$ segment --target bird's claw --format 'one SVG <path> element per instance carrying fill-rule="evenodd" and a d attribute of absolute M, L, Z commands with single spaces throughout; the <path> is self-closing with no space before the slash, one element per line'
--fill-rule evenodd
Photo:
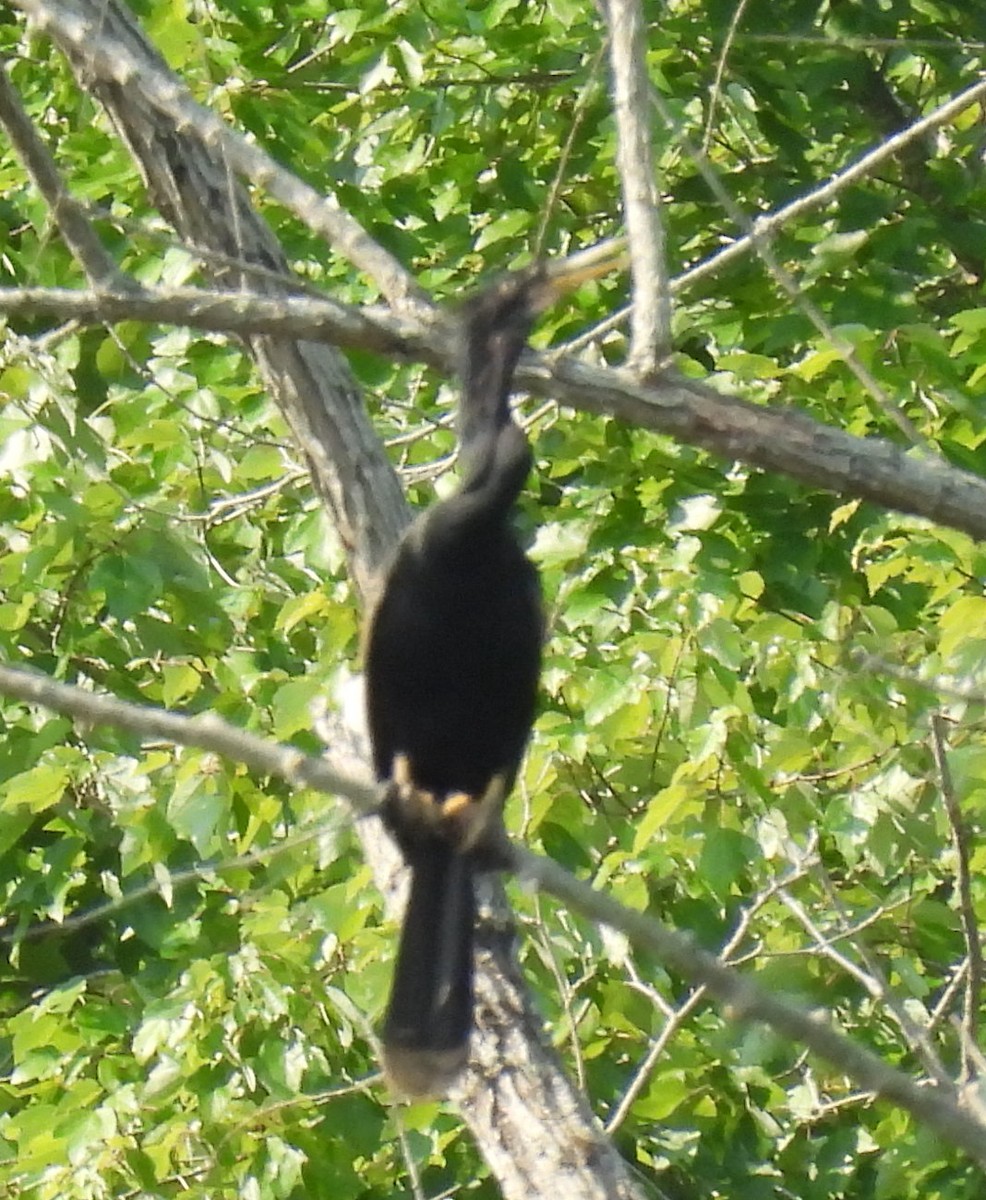
<path fill-rule="evenodd" d="M 495 774 L 481 796 L 475 796 L 463 791 L 457 791 L 441 796 L 415 785 L 411 776 L 410 762 L 405 754 L 395 755 L 391 775 L 393 800 L 407 823 L 429 829 L 445 838 L 461 853 L 472 851 L 485 841 L 488 833 L 496 824 L 506 798 L 506 780 L 502 774 Z"/>

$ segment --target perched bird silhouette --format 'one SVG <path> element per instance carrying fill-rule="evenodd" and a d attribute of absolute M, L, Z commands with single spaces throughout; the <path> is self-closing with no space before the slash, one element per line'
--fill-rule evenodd
<path fill-rule="evenodd" d="M 561 264 L 539 264 L 503 278 L 467 301 L 462 310 L 462 385 L 459 418 L 461 486 L 451 497 L 432 506 L 411 526 L 397 549 L 370 617 L 365 640 L 368 721 L 376 775 L 391 785 L 382 813 L 411 870 L 411 886 L 383 1031 L 384 1069 L 396 1091 L 412 1095 L 443 1094 L 466 1063 L 473 1018 L 474 871 L 498 865 L 491 832 L 499 829 L 503 803 L 513 784 L 535 716 L 544 621 L 538 579 L 512 528 L 512 510 L 530 472 L 532 456 L 525 434 L 510 415 L 509 396 L 514 372 L 536 316 L 566 290 L 613 267 L 618 253 L 606 245 Z"/>

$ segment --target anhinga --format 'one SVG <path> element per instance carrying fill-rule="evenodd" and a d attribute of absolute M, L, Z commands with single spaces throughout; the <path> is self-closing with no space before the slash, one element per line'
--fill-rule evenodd
<path fill-rule="evenodd" d="M 536 316 L 575 284 L 611 269 L 620 250 L 608 245 L 560 264 L 541 264 L 506 277 L 468 301 L 464 307 L 459 430 L 462 483 L 455 495 L 433 506 L 411 526 L 397 550 L 369 622 L 365 646 L 368 720 L 376 775 L 391 784 L 382 814 L 411 868 L 411 886 L 383 1034 L 385 1071 L 396 1090 L 413 1096 L 445 1092 L 466 1061 L 473 1014 L 474 870 L 496 865 L 489 838 L 516 775 L 535 714 L 543 627 L 538 577 L 511 528 L 512 510 L 528 476 L 533 457 L 522 429 L 512 420 L 508 402 L 514 371 Z"/>

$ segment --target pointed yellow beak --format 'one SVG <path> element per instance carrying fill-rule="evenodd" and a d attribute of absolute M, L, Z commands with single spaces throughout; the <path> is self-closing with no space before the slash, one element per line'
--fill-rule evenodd
<path fill-rule="evenodd" d="M 536 300 L 538 309 L 545 308 L 584 282 L 624 269 L 629 263 L 628 245 L 624 237 L 607 240 L 564 259 L 546 262 L 543 266 L 544 274 L 539 286 Z"/>

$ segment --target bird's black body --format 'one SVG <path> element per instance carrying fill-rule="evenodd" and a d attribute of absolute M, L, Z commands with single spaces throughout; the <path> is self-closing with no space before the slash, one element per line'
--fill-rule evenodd
<path fill-rule="evenodd" d="M 521 548 L 511 525 L 513 507 L 530 471 L 531 453 L 525 437 L 510 415 L 508 400 L 514 371 L 536 314 L 564 288 L 599 269 L 559 278 L 544 266 L 506 278 L 477 296 L 463 310 L 462 392 L 459 419 L 461 488 L 448 499 L 433 506 L 409 529 L 393 560 L 369 624 L 365 646 L 368 720 L 377 777 L 392 784 L 382 813 L 411 868 L 411 888 L 383 1033 L 385 1068 L 399 1090 L 415 1094 L 442 1092 L 465 1063 L 472 1020 L 474 871 L 494 864 L 487 835 L 514 780 L 535 714 L 542 638 L 542 613 L 537 574 Z"/>
<path fill-rule="evenodd" d="M 368 645 L 369 709 L 377 775 L 390 778 L 395 754 L 406 754 L 415 786 L 440 798 L 459 791 L 480 798 L 495 775 L 506 772 L 510 783 L 520 760 L 534 715 L 541 643 L 540 599 L 536 574 L 506 524 L 470 522 L 446 508 L 455 498 L 436 508 L 404 541 L 390 571 L 387 588 L 376 610 Z M 413 851 L 418 829 L 394 829 L 405 853 Z"/>
<path fill-rule="evenodd" d="M 536 311 L 529 298 L 539 274 L 530 271 L 485 291 L 464 310 L 460 454 L 465 473 L 459 492 L 430 509 L 409 531 L 397 551 L 370 624 L 366 647 L 368 717 L 376 774 L 390 781 L 401 758 L 420 801 L 409 804 L 394 790 L 383 813 L 412 870 L 411 891 L 384 1030 L 387 1067 L 400 1088 L 412 1092 L 440 1091 L 464 1064 L 472 1022 L 473 925 L 474 915 L 473 872 L 484 856 L 482 830 L 471 845 L 470 821 L 444 820 L 442 806 L 451 796 L 475 811 L 497 777 L 502 781 L 495 800 L 499 805 L 513 782 L 535 714 L 542 636 L 542 613 L 537 576 L 511 526 L 512 508 L 530 470 L 531 454 L 523 433 L 510 416 L 508 400 L 512 375 Z"/>

